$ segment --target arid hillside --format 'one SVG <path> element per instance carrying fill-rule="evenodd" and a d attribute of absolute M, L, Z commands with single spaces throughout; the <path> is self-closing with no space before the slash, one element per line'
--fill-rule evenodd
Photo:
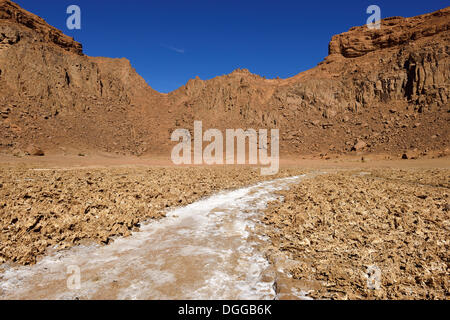
<path fill-rule="evenodd" d="M 104 152 L 141 155 L 167 154 L 173 145 L 169 136 L 175 128 L 193 128 L 193 120 L 202 120 L 205 128 L 279 128 L 281 136 L 281 154 L 292 156 L 365 152 L 382 153 L 397 156 L 407 152 L 409 157 L 448 153 L 449 139 L 449 122 L 450 75 L 449 44 L 450 8 L 417 17 L 383 19 L 381 30 L 370 30 L 365 26 L 353 28 L 347 32 L 333 37 L 329 45 L 329 56 L 315 68 L 288 79 L 268 79 L 252 74 L 247 70 L 237 70 L 230 74 L 209 80 L 192 79 L 184 86 L 168 94 L 162 94 L 155 91 L 139 76 L 126 59 L 92 58 L 83 54 L 81 45 L 49 25 L 42 19 L 24 10 L 10 0 L 0 0 L 0 152 L 22 155 L 35 153 L 39 147 L 46 153 L 69 153 Z"/>

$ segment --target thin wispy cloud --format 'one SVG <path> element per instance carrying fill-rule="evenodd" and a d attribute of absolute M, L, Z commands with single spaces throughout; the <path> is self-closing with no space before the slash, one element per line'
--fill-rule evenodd
<path fill-rule="evenodd" d="M 177 48 L 172 46 L 164 45 L 165 44 L 161 45 L 163 47 L 170 50 L 175 52 L 178 53 L 183 54 L 185 53 L 185 49 L 179 48 Z"/>

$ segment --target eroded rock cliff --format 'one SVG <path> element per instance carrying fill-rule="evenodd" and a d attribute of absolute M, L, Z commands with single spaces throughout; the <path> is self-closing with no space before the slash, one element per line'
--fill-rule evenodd
<path fill-rule="evenodd" d="M 82 150 L 113 152 L 128 154 L 168 154 L 173 144 L 170 140 L 170 133 L 177 128 L 192 128 L 194 120 L 202 120 L 205 128 L 279 128 L 281 136 L 281 153 L 296 156 L 308 154 L 322 155 L 361 152 L 387 153 L 397 156 L 406 152 L 417 155 L 448 150 L 449 141 L 450 89 L 449 78 L 450 8 L 412 18 L 395 17 L 382 20 L 380 30 L 370 30 L 365 26 L 353 28 L 347 32 L 333 37 L 329 45 L 329 56 L 315 68 L 288 79 L 265 79 L 244 69 L 209 80 L 192 79 L 184 86 L 167 95 L 156 92 L 139 76 L 126 59 L 93 58 L 83 55 L 81 45 L 48 24 L 42 19 L 24 10 L 9 0 L 1 0 L 0 5 L 0 150 L 8 153 L 26 149 L 29 145 L 38 145 L 47 152 L 64 152 Z"/>

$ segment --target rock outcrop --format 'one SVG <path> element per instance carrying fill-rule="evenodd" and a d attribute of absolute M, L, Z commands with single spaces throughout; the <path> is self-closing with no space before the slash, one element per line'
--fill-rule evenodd
<path fill-rule="evenodd" d="M 24 27 L 21 31 L 26 34 L 25 37 L 31 38 L 36 42 L 43 42 L 53 44 L 67 51 L 82 55 L 82 45 L 63 33 L 59 30 L 49 25 L 41 18 L 21 8 L 16 4 L 8 0 L 0 0 L 0 19 L 3 24 L 1 41 L 2 45 L 18 43 L 17 42 L 25 36 L 19 32 L 16 27 L 19 25 Z M 6 26 L 10 24 L 9 28 Z"/>
<path fill-rule="evenodd" d="M 329 54 L 340 54 L 347 58 L 353 58 L 362 56 L 368 53 L 405 44 L 448 31 L 449 30 L 448 15 L 448 9 L 443 9 L 430 14 L 410 18 L 394 17 L 386 18 L 381 21 L 382 28 L 377 30 L 367 28 L 366 26 L 354 27 L 348 32 L 334 36 L 329 45 Z"/>

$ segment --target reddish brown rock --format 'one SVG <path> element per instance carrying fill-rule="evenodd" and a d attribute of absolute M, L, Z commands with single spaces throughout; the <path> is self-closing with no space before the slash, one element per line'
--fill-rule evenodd
<path fill-rule="evenodd" d="M 11 28 L 3 28 L 3 30 L 7 32 L 2 32 L 0 39 L 1 43 L 11 45 L 17 43 L 21 40 L 21 33 L 15 28 L 18 24 L 33 32 L 38 34 L 45 42 L 53 44 L 62 48 L 67 51 L 82 55 L 82 45 L 69 36 L 65 35 L 59 30 L 47 24 L 45 20 L 23 9 L 14 2 L 7 0 L 0 0 L 0 19 L 4 26 L 9 24 Z"/>
<path fill-rule="evenodd" d="M 411 18 L 392 17 L 381 20 L 381 29 L 370 29 L 365 26 L 351 28 L 350 31 L 333 37 L 329 45 L 329 54 L 339 54 L 347 58 L 353 58 L 363 56 L 367 53 L 408 44 L 412 41 L 415 41 L 441 33 L 447 32 L 450 28 L 448 15 L 450 11 L 446 8 L 433 13 Z"/>
<path fill-rule="evenodd" d="M 2 113 L 1 119 L 0 151 L 11 153 L 14 145 L 27 145 L 32 141 L 47 151 L 60 152 L 61 145 L 75 152 L 108 152 L 122 154 L 169 154 L 174 144 L 170 140 L 171 132 L 177 128 L 192 129 L 194 120 L 202 120 L 204 128 L 216 128 L 220 130 L 231 128 L 276 128 L 280 130 L 280 151 L 282 155 L 317 154 L 328 152 L 331 143 L 336 154 L 350 151 L 346 142 L 361 136 L 373 152 L 397 154 L 399 148 L 406 149 L 413 145 L 420 150 L 441 151 L 449 146 L 449 121 L 450 77 L 449 41 L 450 8 L 412 18 L 390 18 L 382 20 L 382 27 L 379 31 L 368 30 L 365 26 L 353 28 L 345 34 L 334 36 L 330 44 L 330 55 L 316 67 L 287 79 L 266 79 L 243 69 L 206 81 L 196 78 L 169 94 L 161 94 L 152 89 L 136 72 L 127 59 L 94 58 L 83 55 L 81 45 L 49 25 L 42 19 L 22 9 L 11 1 L 1 0 L 0 8 L 0 106 L 11 106 L 9 113 Z M 294 141 L 289 132 L 301 132 Z M 32 64 L 35 73 L 27 72 Z M 420 122 L 420 130 L 413 126 Z"/>
<path fill-rule="evenodd" d="M 356 144 L 353 146 L 352 150 L 356 151 L 360 151 L 366 147 L 367 145 L 368 144 L 361 140 L 358 140 Z"/>
<path fill-rule="evenodd" d="M 30 145 L 26 150 L 27 153 L 32 156 L 43 156 L 45 155 L 44 151 L 40 148 L 36 146 Z"/>

